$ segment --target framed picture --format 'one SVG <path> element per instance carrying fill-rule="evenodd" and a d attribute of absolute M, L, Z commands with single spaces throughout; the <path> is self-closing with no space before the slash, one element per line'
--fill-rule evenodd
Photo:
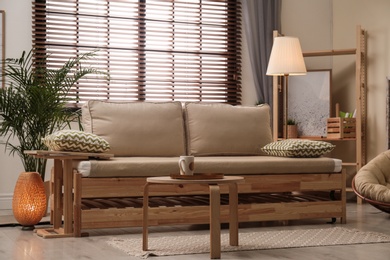
<path fill-rule="evenodd" d="M 316 70 L 308 71 L 306 75 L 302 76 L 289 76 L 288 93 L 288 119 L 292 119 L 298 124 L 298 137 L 326 137 L 327 118 L 329 118 L 331 114 L 331 69 L 327 70 Z"/>

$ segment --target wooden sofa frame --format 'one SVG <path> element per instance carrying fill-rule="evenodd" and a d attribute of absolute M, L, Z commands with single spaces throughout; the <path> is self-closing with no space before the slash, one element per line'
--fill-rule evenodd
<path fill-rule="evenodd" d="M 290 174 L 276 174 L 242 175 L 246 180 L 238 186 L 239 198 L 239 222 L 274 221 L 279 221 L 324 218 L 331 218 L 334 223 L 337 217 L 341 223 L 346 223 L 346 189 L 345 185 L 346 175 L 345 169 L 338 173 Z M 142 226 L 142 195 L 146 179 L 142 177 L 116 178 L 85 178 L 78 172 L 74 171 L 74 199 L 73 207 L 74 217 L 73 228 L 75 236 L 82 236 L 81 230 L 101 228 L 138 227 Z M 196 184 L 192 185 L 153 185 L 150 189 L 150 196 L 149 225 L 204 224 L 209 223 L 208 186 Z M 221 223 L 228 223 L 229 207 L 221 198 Z M 228 191 L 224 184 L 221 188 L 221 196 Z M 326 193 L 327 197 L 319 196 L 318 193 Z"/>

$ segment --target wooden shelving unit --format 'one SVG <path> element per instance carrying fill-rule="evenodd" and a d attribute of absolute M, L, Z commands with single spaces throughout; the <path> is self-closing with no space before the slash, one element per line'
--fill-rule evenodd
<path fill-rule="evenodd" d="M 327 141 L 336 141 L 355 142 L 356 148 L 356 152 L 355 161 L 351 162 L 344 162 L 343 167 L 355 167 L 357 172 L 366 162 L 366 48 L 366 31 L 362 29 L 360 25 L 356 29 L 356 48 L 349 49 L 327 50 L 303 52 L 303 57 L 317 57 L 324 56 L 347 55 L 355 55 L 355 88 L 354 90 L 356 94 L 356 138 L 333 139 L 323 138 L 309 138 L 311 139 Z M 283 113 L 284 109 L 280 109 L 279 100 L 279 94 L 282 84 L 282 78 L 278 76 L 274 76 L 273 83 L 273 137 L 275 141 L 280 139 L 278 132 L 279 126 L 279 109 Z M 279 35 L 277 31 L 274 31 L 274 37 Z"/>

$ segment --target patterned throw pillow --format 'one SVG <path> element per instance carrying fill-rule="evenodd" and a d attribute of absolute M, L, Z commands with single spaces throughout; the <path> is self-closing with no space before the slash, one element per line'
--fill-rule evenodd
<path fill-rule="evenodd" d="M 309 158 L 318 157 L 333 150 L 335 145 L 327 142 L 319 141 L 306 140 L 296 139 L 289 139 L 285 140 L 279 141 L 265 145 L 262 149 L 266 154 L 274 156 L 287 157 L 294 157 Z"/>
<path fill-rule="evenodd" d="M 57 151 L 87 152 L 96 153 L 109 151 L 110 147 L 108 142 L 102 138 L 94 134 L 86 132 L 74 130 L 61 130 L 43 138 L 43 142 L 50 150 Z"/>

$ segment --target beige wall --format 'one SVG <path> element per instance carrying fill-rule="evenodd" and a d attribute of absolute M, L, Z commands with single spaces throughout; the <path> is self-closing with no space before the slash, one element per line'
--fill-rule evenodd
<path fill-rule="evenodd" d="M 390 77 L 390 25 L 389 21 L 390 13 L 390 1 L 385 0 L 282 0 L 282 32 L 287 35 L 296 36 L 300 38 L 303 51 L 316 50 L 347 49 L 356 47 L 356 26 L 361 25 L 367 32 L 368 59 L 367 66 L 367 142 L 366 157 L 368 161 L 387 148 L 386 108 L 387 82 L 386 77 Z M 335 56 L 327 59 L 311 58 L 305 58 L 308 69 L 332 68 L 333 77 L 332 88 L 332 108 L 336 102 L 340 103 L 342 111 L 353 111 L 355 107 L 355 96 L 354 92 L 355 76 L 355 60 L 352 54 L 351 56 Z M 355 147 L 350 144 L 340 142 L 335 144 L 341 148 L 333 154 L 337 157 L 342 156 L 348 161 L 354 159 Z M 353 173 L 353 169 L 349 169 L 349 174 Z"/>
<path fill-rule="evenodd" d="M 390 76 L 390 1 L 386 0 L 335 0 L 333 3 L 333 45 L 335 49 L 340 48 L 347 48 L 355 45 L 355 26 L 359 24 L 367 31 L 367 54 L 368 58 L 367 65 L 367 159 L 369 160 L 387 149 L 386 104 L 386 99 L 388 83 L 385 77 Z M 354 80 L 351 70 L 353 63 L 349 58 L 339 58 L 334 60 L 333 70 L 340 76 L 334 82 L 341 88 L 352 87 Z M 351 106 L 353 96 L 347 96 L 344 97 Z"/>
<path fill-rule="evenodd" d="M 283 35 L 298 37 L 303 51 L 327 50 L 332 48 L 332 0 L 282 0 L 282 16 L 281 27 Z M 332 65 L 332 58 L 330 57 L 305 58 L 305 62 L 308 69 L 312 70 L 317 69 L 331 69 Z"/>

